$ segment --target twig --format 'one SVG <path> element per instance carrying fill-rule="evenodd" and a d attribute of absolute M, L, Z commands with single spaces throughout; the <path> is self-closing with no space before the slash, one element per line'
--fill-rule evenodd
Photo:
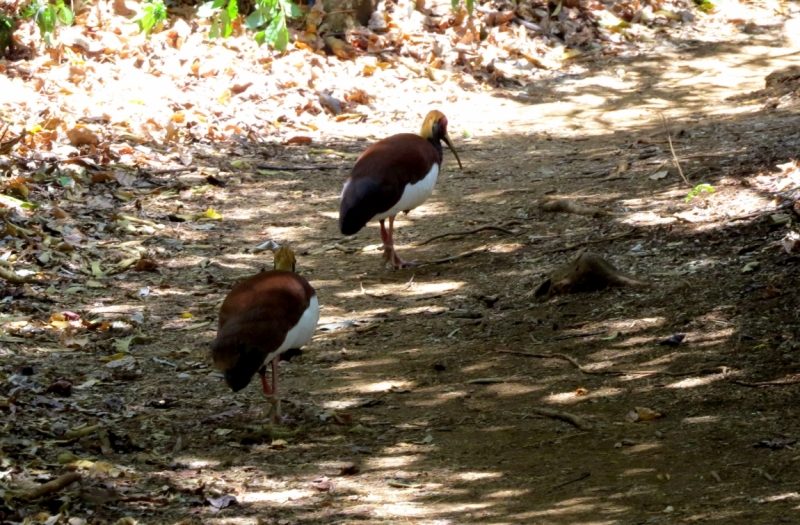
<path fill-rule="evenodd" d="M 750 382 L 734 379 L 729 380 L 731 383 L 746 387 L 761 388 L 776 386 L 786 386 L 800 383 L 800 377 L 794 375 L 794 377 L 762 382 Z"/>
<path fill-rule="evenodd" d="M 529 357 L 547 359 L 561 359 L 569 362 L 577 368 L 583 373 L 589 375 L 626 375 L 626 373 L 621 371 L 614 371 L 592 370 L 582 365 L 573 357 L 563 354 L 548 353 L 544 354 L 537 354 L 523 351 L 501 350 L 497 350 L 498 353 L 518 355 Z"/>
<path fill-rule="evenodd" d="M 295 171 L 331 170 L 348 170 L 352 168 L 352 166 L 337 166 L 329 165 L 307 166 L 288 166 L 266 165 L 257 165 L 256 168 L 266 170 Z"/>
<path fill-rule="evenodd" d="M 572 424 L 580 430 L 587 431 L 593 428 L 592 424 L 580 417 L 569 413 L 555 410 L 535 407 L 531 408 L 528 408 L 532 413 L 546 417 L 563 421 Z"/>
<path fill-rule="evenodd" d="M 578 477 L 569 481 L 562 483 L 551 488 L 551 490 L 555 490 L 557 489 L 576 482 L 581 481 L 591 476 L 589 472 L 584 472 L 586 473 L 583 473 Z"/>
<path fill-rule="evenodd" d="M 57 478 L 41 485 L 39 487 L 21 495 L 20 496 L 21 499 L 29 500 L 36 499 L 54 492 L 56 492 L 68 486 L 73 483 L 81 480 L 81 474 L 74 472 L 70 472 L 60 476 Z"/>
<path fill-rule="evenodd" d="M 486 225 L 475 229 L 441 234 L 431 237 L 417 245 L 426 245 L 434 240 L 451 236 L 464 236 L 488 230 L 499 231 L 513 236 L 516 233 L 502 226 L 507 226 L 521 224 L 520 221 L 512 221 L 501 226 L 495 225 Z"/>
<path fill-rule="evenodd" d="M 536 255 L 546 255 L 568 251 L 586 246 L 614 240 L 627 236 L 635 232 L 635 228 L 628 231 L 607 237 L 601 238 L 594 240 L 586 241 L 573 245 L 565 247 L 551 249 L 540 252 Z"/>
<path fill-rule="evenodd" d="M 678 170 L 680 175 L 686 184 L 691 187 L 691 185 L 686 177 L 683 172 L 679 161 L 674 149 L 673 144 L 665 116 L 661 113 L 662 118 L 670 147 L 674 162 Z"/>
<path fill-rule="evenodd" d="M 142 173 L 149 175 L 157 175 L 178 173 L 189 172 L 193 172 L 199 169 L 196 167 L 183 167 L 179 168 L 175 168 L 154 170 L 138 170 Z"/>
<path fill-rule="evenodd" d="M 26 276 L 24 277 L 17 274 L 13 269 L 8 269 L 0 266 L 0 279 L 6 280 L 8 282 L 14 284 L 18 284 L 33 283 L 41 281 L 37 278 L 32 276 Z"/>
<path fill-rule="evenodd" d="M 474 255 L 486 252 L 489 250 L 487 246 L 482 246 L 482 247 L 460 254 L 453 256 L 444 258 L 429 262 L 428 264 L 435 264 L 435 265 L 447 263 Z"/>
<path fill-rule="evenodd" d="M 528 357 L 547 359 L 561 359 L 569 362 L 577 368 L 583 373 L 589 375 L 610 375 L 614 376 L 631 375 L 642 375 L 679 377 L 712 373 L 719 371 L 721 369 L 723 374 L 727 375 L 729 369 L 725 366 L 720 366 L 709 368 L 703 368 L 685 372 L 653 371 L 600 370 L 592 370 L 582 365 L 573 357 L 563 354 L 556 354 L 552 353 L 538 354 L 522 351 L 502 350 L 498 350 L 497 353 L 517 355 Z M 789 382 L 781 383 L 777 382 L 771 383 L 749 383 L 739 382 L 735 380 L 730 381 L 745 386 L 768 386 L 788 384 L 794 384 Z M 800 383 L 800 378 L 797 378 L 793 383 Z"/>

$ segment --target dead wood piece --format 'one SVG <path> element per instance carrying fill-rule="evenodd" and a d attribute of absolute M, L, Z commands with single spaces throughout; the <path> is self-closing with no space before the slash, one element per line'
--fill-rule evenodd
<path fill-rule="evenodd" d="M 550 409 L 534 407 L 529 409 L 533 413 L 546 417 L 563 421 L 572 424 L 580 430 L 585 431 L 591 430 L 593 428 L 592 424 L 580 417 L 569 413 Z"/>
<path fill-rule="evenodd" d="M 436 235 L 418 244 L 420 245 L 424 245 L 438 239 L 453 236 L 457 236 L 461 237 L 489 230 L 499 231 L 513 236 L 516 233 L 506 228 L 508 226 L 522 224 L 518 221 L 512 221 L 501 226 L 497 225 L 486 225 L 470 230 L 460 231 L 447 233 Z"/>
<path fill-rule="evenodd" d="M 588 206 L 571 199 L 558 199 L 556 200 L 550 200 L 542 203 L 540 207 L 543 211 L 552 212 L 558 212 L 569 213 L 597 218 L 610 215 L 605 211 L 593 206 Z"/>
<path fill-rule="evenodd" d="M 554 486 L 550 490 L 554 490 L 565 486 L 576 482 L 582 481 L 582 480 L 587 478 L 591 475 L 589 472 L 585 472 L 576 478 L 573 479 Z"/>
<path fill-rule="evenodd" d="M 546 280 L 535 290 L 535 297 L 545 300 L 557 295 L 601 290 L 610 287 L 647 287 L 649 284 L 631 278 L 621 273 L 611 264 L 598 255 L 590 252 L 582 252 L 570 262 L 554 270 Z"/>
<path fill-rule="evenodd" d="M 70 472 L 60 476 L 57 478 L 41 485 L 37 488 L 20 495 L 20 499 L 29 500 L 37 499 L 65 488 L 73 483 L 81 480 L 81 474 L 74 472 Z"/>
<path fill-rule="evenodd" d="M 0 266 L 0 279 L 3 279 L 10 283 L 17 284 L 34 283 L 41 280 L 33 276 L 21 276 L 12 270 Z"/>

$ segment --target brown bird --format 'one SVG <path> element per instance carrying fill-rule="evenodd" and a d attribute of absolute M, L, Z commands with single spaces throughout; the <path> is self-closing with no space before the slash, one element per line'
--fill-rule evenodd
<path fill-rule="evenodd" d="M 438 109 L 429 112 L 424 121 L 419 135 L 407 133 L 394 135 L 381 140 L 371 146 L 359 157 L 342 190 L 339 219 L 340 232 L 345 235 L 352 235 L 362 229 L 370 220 L 377 219 L 380 223 L 386 265 L 395 269 L 418 264 L 418 261 L 406 262 L 399 258 L 394 249 L 393 240 L 393 225 L 395 217 L 401 211 L 407 213 L 427 200 L 431 195 L 437 180 L 443 158 L 443 149 L 441 141 L 445 142 L 457 159 L 459 167 L 463 168 L 447 132 L 448 119 Z M 384 221 L 389 218 L 389 228 L 387 232 Z"/>
<path fill-rule="evenodd" d="M 256 372 L 261 376 L 262 388 L 272 406 L 269 414 L 277 422 L 280 418 L 280 402 L 277 396 L 277 370 L 280 357 L 291 350 L 298 350 L 312 339 L 319 317 L 319 304 L 315 291 L 305 278 L 295 273 L 296 258 L 289 248 L 281 247 L 274 254 L 274 269 L 257 274 L 237 284 L 226 297 L 221 307 L 217 336 L 210 346 L 215 367 L 224 373 L 225 381 L 235 393 L 247 386 Z M 266 364 L 272 367 L 272 381 L 270 385 L 266 377 Z"/>

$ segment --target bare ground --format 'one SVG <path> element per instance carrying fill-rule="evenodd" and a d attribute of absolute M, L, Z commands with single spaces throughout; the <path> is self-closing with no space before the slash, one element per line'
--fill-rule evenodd
<path fill-rule="evenodd" d="M 143 523 L 342 523 L 489 524 L 800 523 L 800 471 L 794 439 L 799 437 L 800 349 L 797 256 L 783 252 L 780 241 L 792 226 L 772 224 L 769 211 L 783 177 L 776 166 L 800 155 L 800 117 L 795 104 L 756 92 L 769 72 L 798 61 L 798 44 L 770 27 L 728 43 L 700 40 L 677 43 L 674 54 L 587 60 L 582 74 L 550 79 L 526 90 L 497 89 L 440 105 L 456 134 L 466 128 L 474 138 L 455 140 L 466 170 L 458 172 L 449 156 L 433 199 L 396 224 L 399 255 L 429 261 L 475 252 L 455 261 L 399 271 L 381 269 L 377 224 L 346 240 L 336 230 L 337 197 L 348 171 L 235 171 L 224 176 L 227 187 L 208 187 L 186 201 L 186 210 L 202 211 L 211 205 L 226 218 L 208 232 L 172 222 L 143 243 L 158 264 L 158 272 L 127 274 L 105 293 L 70 308 L 91 318 L 143 311 L 146 341 L 133 341 L 131 370 L 107 368 L 102 360 L 117 350 L 101 340 L 69 352 L 45 341 L 10 345 L 0 369 L 8 380 L 46 385 L 63 376 L 84 387 L 68 398 L 31 395 L 3 414 L 3 468 L 28 460 L 28 474 L 46 480 L 76 457 L 86 459 L 82 482 L 33 506 L 18 504 L 8 520 L 36 522 L 36 509 L 107 524 L 127 515 Z M 254 384 L 234 396 L 212 372 L 207 356 L 219 303 L 234 282 L 272 263 L 270 255 L 243 253 L 270 238 L 298 251 L 300 270 L 316 288 L 323 306 L 320 332 L 302 354 L 280 368 L 285 412 L 301 425 L 270 436 L 260 412 L 267 407 Z M 653 285 L 646 289 L 623 288 L 537 300 L 533 293 L 546 274 L 587 247 L 622 270 Z M 242 146 L 208 159 L 210 166 L 251 154 L 275 165 L 350 164 L 365 142 L 333 141 L 323 146 L 335 153 L 298 145 L 263 150 Z M 539 200 L 558 196 L 600 207 L 609 214 L 593 217 L 540 211 Z M 158 175 L 155 180 L 194 188 L 204 183 L 202 174 Z M 490 230 L 421 243 L 434 235 L 486 226 L 501 225 L 513 234 Z M 543 408 L 579 416 L 591 429 L 542 415 Z M 63 431 L 98 424 L 108 432 L 69 439 Z M 664 114 L 688 187 L 675 168 L 660 112 Z M 173 210 L 168 199 L 146 203 L 153 218 Z M 690 188 L 708 182 L 717 191 L 683 201 Z M 511 352 L 566 355 L 574 359 L 531 357 Z M 417 129 L 420 115 L 406 115 L 405 128 Z M 674 334 L 686 334 L 679 344 L 662 344 Z M 33 304 L 34 316 L 50 307 Z"/>

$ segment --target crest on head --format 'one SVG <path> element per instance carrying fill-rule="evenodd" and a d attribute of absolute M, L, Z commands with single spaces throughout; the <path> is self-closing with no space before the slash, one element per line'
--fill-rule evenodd
<path fill-rule="evenodd" d="M 289 247 L 279 247 L 274 253 L 274 269 L 278 270 L 282 270 L 295 272 L 296 258 L 294 253 Z"/>
<path fill-rule="evenodd" d="M 441 111 L 435 110 L 431 110 L 424 119 L 420 134 L 424 138 L 428 140 L 434 140 L 438 145 L 441 140 L 445 142 L 456 158 L 460 168 L 464 169 L 449 137 L 447 130 L 448 121 L 446 117 Z"/>

